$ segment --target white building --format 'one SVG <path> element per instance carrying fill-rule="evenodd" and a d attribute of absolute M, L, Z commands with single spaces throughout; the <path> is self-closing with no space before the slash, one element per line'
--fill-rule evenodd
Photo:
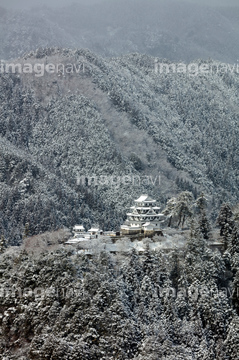
<path fill-rule="evenodd" d="M 148 195 L 141 195 L 139 199 L 135 200 L 135 205 L 130 208 L 131 212 L 127 214 L 127 218 L 125 222 L 121 227 L 121 231 L 122 235 L 137 234 L 141 233 L 146 235 L 161 234 L 161 229 L 160 224 L 165 218 L 163 214 L 159 213 L 160 207 L 156 206 L 156 200 L 151 199 Z"/>
<path fill-rule="evenodd" d="M 101 229 L 95 227 L 90 229 L 86 232 L 86 231 L 83 225 L 75 225 L 73 228 L 73 234 L 74 234 L 73 238 L 68 240 L 66 243 L 67 244 L 79 244 L 87 240 L 96 239 L 100 236 L 103 235 L 103 230 L 99 230 Z"/>
<path fill-rule="evenodd" d="M 92 227 L 92 228 L 88 230 L 88 232 L 90 235 L 94 235 L 98 236 L 99 235 L 103 235 L 103 230 L 101 230 L 98 228 L 96 228 Z"/>
<path fill-rule="evenodd" d="M 73 229 L 74 237 L 76 238 L 80 236 L 85 233 L 85 229 L 83 225 L 75 225 Z"/>

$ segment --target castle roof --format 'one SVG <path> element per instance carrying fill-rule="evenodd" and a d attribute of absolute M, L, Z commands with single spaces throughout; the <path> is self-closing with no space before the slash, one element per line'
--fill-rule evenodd
<path fill-rule="evenodd" d="M 138 203 L 145 202 L 156 202 L 156 200 L 154 200 L 147 195 L 148 194 L 144 194 L 142 195 L 136 200 L 134 201 L 136 202 L 140 202 Z"/>

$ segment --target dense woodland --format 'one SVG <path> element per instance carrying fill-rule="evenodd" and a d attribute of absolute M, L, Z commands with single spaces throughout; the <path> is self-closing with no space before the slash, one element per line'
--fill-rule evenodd
<path fill-rule="evenodd" d="M 1 298 L 0 313 L 0 348 L 2 359 L 41 360 L 88 359 L 92 360 L 141 359 L 165 359 L 169 360 L 180 359 L 231 360 L 238 359 L 239 343 L 239 298 L 238 294 L 239 278 L 238 264 L 239 258 L 239 247 L 238 216 L 233 215 L 232 210 L 228 204 L 224 204 L 219 213 L 217 221 L 224 248 L 222 253 L 210 250 L 211 230 L 205 226 L 205 208 L 204 197 L 200 197 L 198 203 L 198 215 L 194 218 L 185 248 L 158 252 L 152 251 L 147 247 L 145 252 L 140 254 L 135 251 L 115 255 L 103 252 L 97 253 L 89 257 L 85 255 L 78 255 L 73 248 L 60 246 L 54 251 L 46 249 L 37 255 L 37 247 L 28 244 L 28 248 L 1 248 L 0 263 L 0 294 Z"/>
<path fill-rule="evenodd" d="M 82 68 L 84 63 L 84 71 L 69 73 L 45 74 L 41 78 L 31 74 L 0 74 L 0 147 L 1 151 L 0 164 L 0 233 L 12 244 L 20 244 L 25 225 L 29 222 L 31 234 L 72 226 L 77 223 L 82 223 L 88 228 L 95 222 L 105 229 L 117 229 L 124 219 L 127 208 L 131 206 L 134 199 L 143 193 L 148 193 L 160 202 L 163 210 L 168 199 L 183 190 L 192 191 L 195 198 L 203 190 L 208 196 L 210 217 L 215 220 L 221 204 L 228 201 L 235 205 L 238 201 L 238 141 L 238 77 L 236 73 L 217 73 L 192 75 L 181 73 L 155 74 L 155 58 L 144 55 L 134 54 L 106 60 L 86 50 L 72 50 L 50 48 L 34 51 L 18 61 L 22 64 L 73 63 Z M 135 183 L 98 184 L 76 181 L 81 176 L 86 178 L 94 176 L 112 176 L 116 179 L 121 179 L 125 176 L 138 176 L 139 181 Z M 198 65 L 219 66 L 221 63 L 198 61 Z M 160 175 L 160 182 L 143 182 L 146 176 L 154 179 Z"/>
<path fill-rule="evenodd" d="M 187 5 L 183 2 L 165 1 L 123 1 L 112 4 L 111 0 L 100 5 L 86 6 L 73 4 L 64 8 L 51 9 L 47 7 L 19 11 L 0 8 L 0 60 L 0 94 L 0 360 L 123 360 L 127 359 L 144 360 L 238 360 L 239 346 L 239 132 L 239 68 L 236 64 L 239 34 L 238 9 Z M 162 230 L 173 231 L 181 242 L 169 241 L 164 249 L 153 251 L 151 246 L 160 239 L 144 239 L 145 251 L 128 251 L 124 245 L 131 240 L 126 239 L 118 253 L 101 252 L 97 246 L 90 255 L 83 255 L 74 248 L 63 244 L 75 224 L 83 224 L 87 230 L 95 224 L 104 230 L 118 230 L 134 200 L 144 193 L 156 198 L 166 218 Z M 36 65 L 63 64 L 64 69 L 54 73 L 7 73 L 3 70 L 8 58 L 14 63 Z M 194 69 L 209 68 L 209 74 L 195 71 L 159 73 L 160 63 L 179 68 L 182 61 L 195 63 Z M 69 64 L 73 65 L 72 71 L 66 70 Z"/>

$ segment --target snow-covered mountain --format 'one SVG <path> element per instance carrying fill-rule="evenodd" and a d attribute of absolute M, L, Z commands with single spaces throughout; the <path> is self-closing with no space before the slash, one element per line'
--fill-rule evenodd
<path fill-rule="evenodd" d="M 2 215 L 0 221 L 1 231 L 7 238 L 19 240 L 26 222 L 30 223 L 31 233 L 82 223 L 89 227 L 95 221 L 106 229 L 117 228 L 124 218 L 126 210 L 139 195 L 145 192 L 150 194 L 164 205 L 168 198 L 181 190 L 189 190 L 196 194 L 203 190 L 209 195 L 209 201 L 216 210 L 223 201 L 238 202 L 238 112 L 238 73 L 232 72 L 222 73 L 223 63 L 197 61 L 198 69 L 211 69 L 211 73 L 193 72 L 187 68 L 187 73 L 169 71 L 168 74 L 157 72 L 161 60 L 145 55 L 133 54 L 111 59 L 98 56 L 88 50 L 72 50 L 49 48 L 33 52 L 16 61 L 22 65 L 22 74 L 3 73 L 0 78 L 1 180 L 0 186 L 1 196 L 0 203 Z M 56 68 L 54 74 L 47 71 L 52 64 Z M 33 68 L 32 74 L 26 73 L 27 65 Z"/>

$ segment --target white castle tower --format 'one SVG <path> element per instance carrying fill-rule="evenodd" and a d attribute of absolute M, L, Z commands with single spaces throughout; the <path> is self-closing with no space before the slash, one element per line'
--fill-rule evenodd
<path fill-rule="evenodd" d="M 121 227 L 121 231 L 122 235 L 137 234 L 141 233 L 146 235 L 161 234 L 162 232 L 160 227 L 160 223 L 165 219 L 164 215 L 159 213 L 160 207 L 156 206 L 156 200 L 151 199 L 148 195 L 141 195 L 139 199 L 135 200 L 135 205 L 130 208 L 131 212 L 127 214 L 127 218 L 125 222 Z"/>

